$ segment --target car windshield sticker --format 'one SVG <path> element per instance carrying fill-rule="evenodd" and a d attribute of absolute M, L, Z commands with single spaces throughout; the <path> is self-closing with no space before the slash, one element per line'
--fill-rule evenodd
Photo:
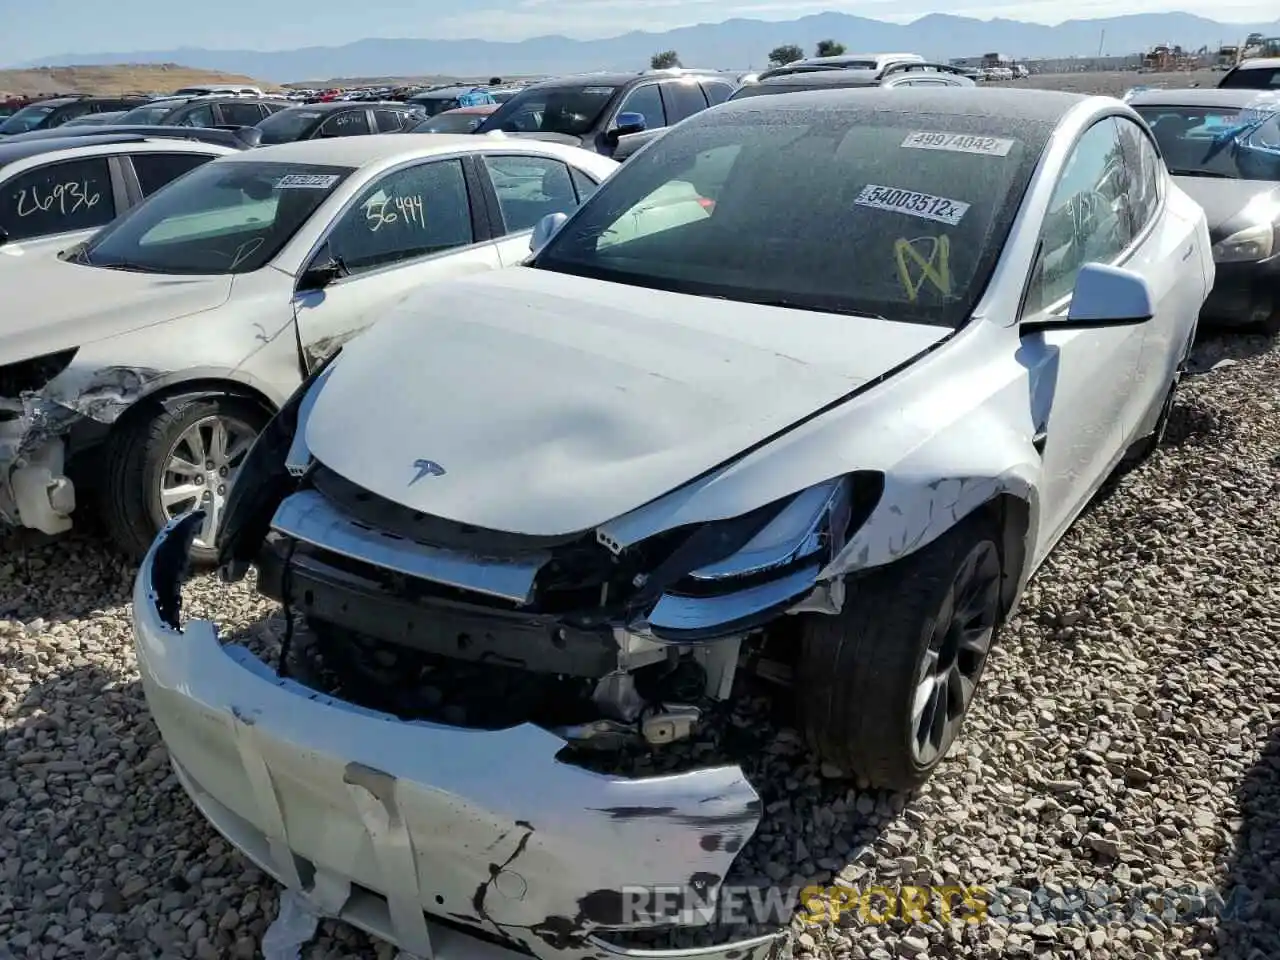
<path fill-rule="evenodd" d="M 971 154 L 1004 157 L 1008 155 L 1015 143 L 1012 139 L 923 131 L 917 131 L 908 135 L 901 145 L 905 148 L 929 150 L 937 150 Z"/>
<path fill-rule="evenodd" d="M 584 88 L 581 93 L 585 96 L 606 96 L 611 95 L 616 88 L 607 86 L 590 86 Z"/>
<path fill-rule="evenodd" d="M 302 175 L 297 174 L 283 176 L 276 184 L 277 189 L 299 188 L 308 189 L 326 189 L 332 186 L 341 178 L 337 175 Z"/>
<path fill-rule="evenodd" d="M 970 204 L 960 201 L 913 191 L 867 183 L 854 201 L 855 204 L 948 224 L 953 226 L 958 225 L 969 209 Z"/>
<path fill-rule="evenodd" d="M 950 244 L 949 237 L 944 235 L 935 237 L 901 238 L 895 241 L 894 251 L 898 274 L 909 301 L 916 302 L 926 281 L 945 297 L 951 295 L 951 281 L 949 269 L 949 256 Z"/>

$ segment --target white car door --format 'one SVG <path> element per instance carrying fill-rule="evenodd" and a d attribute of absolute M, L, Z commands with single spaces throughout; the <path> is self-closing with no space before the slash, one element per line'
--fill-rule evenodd
<path fill-rule="evenodd" d="M 515 152 L 484 153 L 477 158 L 477 164 L 492 194 L 493 205 L 489 211 L 495 234 L 503 234 L 498 243 L 499 254 L 505 266 L 518 264 L 530 255 L 530 233 L 538 221 L 549 214 L 558 213 L 572 214 L 598 186 L 598 181 L 583 171 L 554 158 Z"/>
<path fill-rule="evenodd" d="M 0 246 L 0 261 L 45 253 L 52 254 L 87 239 L 112 220 L 129 205 L 118 162 L 109 156 L 89 156 L 40 164 L 24 163 L 0 182 L 0 228 L 7 238 Z"/>
<path fill-rule="evenodd" d="M 1136 374 L 1132 398 L 1136 418 L 1164 401 L 1174 369 L 1196 327 L 1200 307 L 1208 292 L 1197 249 L 1197 224 L 1202 212 L 1194 202 L 1174 191 L 1165 166 L 1151 137 L 1137 124 L 1125 118 L 1116 118 L 1129 175 L 1128 195 L 1138 243 L 1125 265 L 1146 277 L 1154 295 L 1157 313 L 1153 321 L 1145 325 L 1143 353 Z"/>
<path fill-rule="evenodd" d="M 1049 329 L 1023 335 L 1019 357 L 1049 402 L 1036 404 L 1035 443 L 1042 453 L 1043 473 L 1039 544 L 1051 545 L 1104 481 L 1122 453 L 1138 405 L 1132 394 L 1143 346 L 1146 324 L 1103 328 Z M 1033 324 L 1038 317 L 1066 315 L 1078 270 L 1088 262 L 1118 263 L 1129 255 L 1133 239 L 1132 221 L 1128 214 L 1122 152 L 1115 118 L 1106 118 L 1093 125 L 1077 142 L 1056 187 L 1041 232 L 1041 249 L 1032 274 L 1022 320 Z"/>
<path fill-rule="evenodd" d="M 426 159 L 389 172 L 368 185 L 340 216 L 300 277 L 294 303 L 299 332 L 308 364 L 312 367 L 351 337 L 381 317 L 423 283 L 499 268 L 503 265 L 494 241 L 487 237 L 473 204 L 484 203 L 469 191 L 461 158 Z M 307 284 L 307 269 L 332 261 L 340 262 L 346 273 L 321 287 Z"/>

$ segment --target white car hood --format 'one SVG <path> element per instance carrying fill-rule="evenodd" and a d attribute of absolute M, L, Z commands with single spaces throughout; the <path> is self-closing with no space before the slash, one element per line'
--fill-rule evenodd
<path fill-rule="evenodd" d="M 323 464 L 375 494 L 422 512 L 488 529 L 547 536 L 585 531 L 672 490 L 917 356 L 951 332 L 939 327 L 759 306 L 639 288 L 523 267 L 425 287 L 347 347 L 318 396 L 305 428 L 305 443 Z"/>
<path fill-rule="evenodd" d="M 180 276 L 121 271 L 66 262 L 54 257 L 37 257 L 0 273 L 0 356 L 8 363 L 108 338 L 123 333 L 218 307 L 227 301 L 231 285 L 231 276 Z"/>

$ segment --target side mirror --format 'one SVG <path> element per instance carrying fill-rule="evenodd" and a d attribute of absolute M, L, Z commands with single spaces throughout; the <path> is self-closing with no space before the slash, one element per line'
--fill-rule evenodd
<path fill-rule="evenodd" d="M 237 140 L 243 143 L 249 148 L 253 148 L 260 145 L 262 137 L 262 131 L 255 127 L 248 126 L 235 129 L 232 136 Z"/>
<path fill-rule="evenodd" d="M 1028 328 L 1047 329 L 1085 329 L 1093 327 L 1102 328 L 1140 324 L 1150 320 L 1155 314 L 1154 299 L 1146 279 L 1134 271 L 1097 263 L 1089 263 L 1081 267 L 1076 279 L 1068 312 L 1064 317 L 1051 318 L 1023 325 L 1023 332 L 1028 332 Z"/>
<path fill-rule="evenodd" d="M 609 131 L 607 135 L 610 140 L 614 142 L 624 136 L 645 131 L 647 127 L 647 122 L 643 114 L 631 112 L 625 112 L 618 115 L 615 124 Z"/>
<path fill-rule="evenodd" d="M 322 290 L 340 278 L 350 274 L 341 258 L 331 256 L 317 262 L 303 272 L 299 280 L 298 287 L 299 291 L 311 291 Z"/>
<path fill-rule="evenodd" d="M 568 215 L 562 212 L 556 212 L 545 216 L 536 223 L 533 229 L 530 240 L 530 251 L 535 254 L 545 247 L 559 229 L 568 219 Z"/>

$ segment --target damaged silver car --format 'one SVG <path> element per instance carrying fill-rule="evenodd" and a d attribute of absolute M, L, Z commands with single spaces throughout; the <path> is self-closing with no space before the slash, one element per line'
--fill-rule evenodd
<path fill-rule="evenodd" d="M 29 256 L 6 267 L 7 287 L 0 313 L 0 521 L 54 535 L 71 528 L 78 492 L 98 498 L 113 542 L 139 560 L 166 521 L 199 507 L 207 521 L 192 543 L 195 557 L 213 560 L 213 529 L 253 438 L 317 363 L 415 288 L 442 278 L 500 269 L 524 258 L 531 226 L 545 212 L 570 210 L 618 165 L 588 152 L 540 142 L 509 143 L 464 136 L 425 138 L 341 138 L 230 153 L 174 181 L 60 256 Z M 62 193 L 25 191 L 22 204 L 48 204 Z M 69 184 L 67 202 L 80 195 Z"/>
<path fill-rule="evenodd" d="M 276 664 L 220 639 L 215 624 L 180 618 L 184 547 L 200 518 L 176 520 L 156 541 L 138 576 L 134 605 L 139 667 L 150 706 L 189 794 L 219 829 L 290 887 L 417 952 L 457 931 L 543 958 L 628 955 L 622 935 L 688 918 L 635 907 L 626 892 L 673 883 L 714 896 L 759 820 L 759 799 L 739 767 L 718 766 L 641 779 L 591 772 L 600 750 L 659 750 L 686 737 L 755 673 L 796 687 L 800 725 L 822 758 L 881 787 L 912 788 L 933 772 L 958 734 L 997 633 L 1031 575 L 1114 468 L 1148 454 L 1162 433 L 1213 270 L 1203 212 L 1123 140 L 1156 150 L 1144 125 L 1118 100 L 1028 91 L 823 91 L 732 103 L 697 114 L 636 155 L 566 222 L 545 224 L 524 267 L 437 285 L 414 294 L 310 378 L 258 439 L 221 521 L 218 544 L 224 577 L 235 580 L 256 564 L 259 590 L 283 604 L 289 631 Z M 1142 173 L 1157 178 L 1143 214 L 1120 192 Z M 767 939 L 697 953 L 730 959 L 773 949 Z"/>

